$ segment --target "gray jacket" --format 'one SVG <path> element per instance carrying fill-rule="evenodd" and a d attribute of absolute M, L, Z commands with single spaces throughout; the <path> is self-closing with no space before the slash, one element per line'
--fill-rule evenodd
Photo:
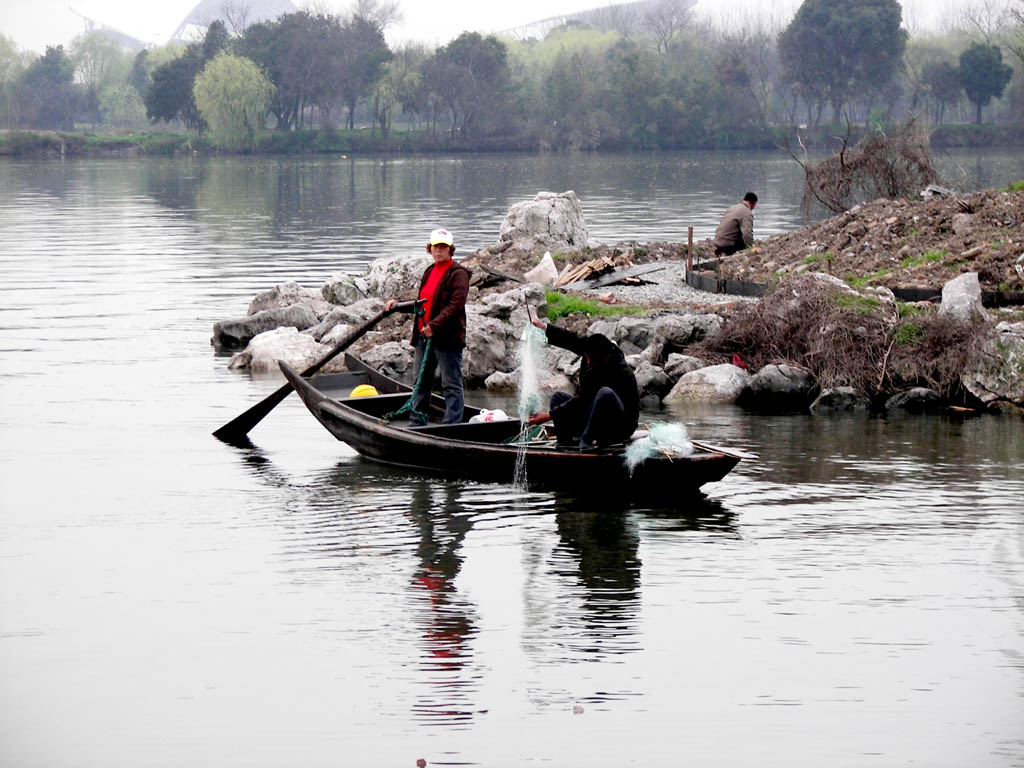
<path fill-rule="evenodd" d="M 727 209 L 716 231 L 714 242 L 715 248 L 727 248 L 732 246 L 748 247 L 754 243 L 753 232 L 753 213 L 746 203 L 741 202 Z"/>

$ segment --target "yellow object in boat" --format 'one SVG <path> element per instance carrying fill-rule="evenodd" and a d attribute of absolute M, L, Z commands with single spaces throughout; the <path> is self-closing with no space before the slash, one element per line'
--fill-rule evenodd
<path fill-rule="evenodd" d="M 351 391 L 349 395 L 350 398 L 369 397 L 378 396 L 378 391 L 372 385 L 364 384 L 360 384 Z"/>

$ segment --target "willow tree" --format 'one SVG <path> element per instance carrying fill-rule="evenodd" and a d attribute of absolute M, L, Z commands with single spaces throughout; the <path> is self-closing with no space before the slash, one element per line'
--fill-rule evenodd
<path fill-rule="evenodd" d="M 196 78 L 193 88 L 196 105 L 201 116 L 209 127 L 214 141 L 218 146 L 228 149 L 243 149 L 253 146 L 256 127 L 261 125 L 273 96 L 274 87 L 258 66 L 248 59 L 230 54 L 222 53 L 213 58 Z"/>

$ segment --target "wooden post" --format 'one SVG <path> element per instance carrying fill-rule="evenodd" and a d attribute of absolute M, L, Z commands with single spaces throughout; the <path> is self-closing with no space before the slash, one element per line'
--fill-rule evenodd
<path fill-rule="evenodd" d="M 687 262 L 687 272 L 692 270 L 693 239 L 693 238 L 693 226 L 688 227 L 688 239 Z"/>

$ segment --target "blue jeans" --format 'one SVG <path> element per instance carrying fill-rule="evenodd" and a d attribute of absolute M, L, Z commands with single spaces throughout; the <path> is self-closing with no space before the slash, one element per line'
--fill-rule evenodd
<path fill-rule="evenodd" d="M 442 424 L 455 424 L 462 423 L 464 404 L 462 368 L 462 350 L 452 351 L 440 350 L 432 344 L 419 386 L 413 398 L 412 406 L 414 410 L 424 414 L 428 413 L 430 395 L 434 380 L 435 370 L 439 369 L 445 404 L 445 413 Z M 414 377 L 419 375 L 427 340 L 421 336 L 416 344 L 413 368 Z M 424 421 L 415 416 L 410 416 L 410 423 L 416 426 L 424 425 Z"/>

